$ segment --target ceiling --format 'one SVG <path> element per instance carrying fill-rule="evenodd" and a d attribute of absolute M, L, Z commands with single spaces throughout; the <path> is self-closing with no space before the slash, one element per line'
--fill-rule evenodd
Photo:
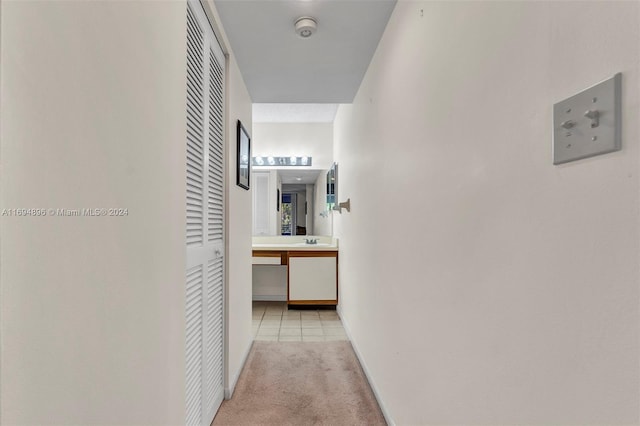
<path fill-rule="evenodd" d="M 351 103 L 358 89 L 397 0 L 214 0 L 233 51 L 253 103 Z M 299 37 L 294 30 L 295 19 L 303 16 L 311 16 L 317 20 L 317 33 L 306 39 Z"/>
<path fill-rule="evenodd" d="M 332 123 L 337 113 L 338 104 L 307 104 L 297 103 L 293 104 L 287 103 L 254 103 L 252 110 L 253 123 Z"/>
<path fill-rule="evenodd" d="M 315 184 L 316 181 L 319 175 L 322 171 L 317 169 L 313 170 L 301 169 L 279 169 L 278 172 L 282 184 L 296 184 L 298 185 Z"/>

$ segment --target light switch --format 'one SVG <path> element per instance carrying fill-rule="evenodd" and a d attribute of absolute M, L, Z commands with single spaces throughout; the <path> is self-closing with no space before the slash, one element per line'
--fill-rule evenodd
<path fill-rule="evenodd" d="M 612 77 L 554 105 L 553 157 L 553 164 L 556 165 L 615 151 L 621 150 L 621 73 L 617 73 Z"/>

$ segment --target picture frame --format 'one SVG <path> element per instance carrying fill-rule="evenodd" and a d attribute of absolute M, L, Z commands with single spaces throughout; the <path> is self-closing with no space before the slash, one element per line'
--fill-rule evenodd
<path fill-rule="evenodd" d="M 248 133 L 242 124 L 238 119 L 237 124 L 237 185 L 249 191 L 250 187 L 251 156 L 251 139 Z"/>

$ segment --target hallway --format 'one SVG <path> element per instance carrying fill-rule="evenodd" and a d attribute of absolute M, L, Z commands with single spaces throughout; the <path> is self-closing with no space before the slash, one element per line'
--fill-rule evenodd
<path fill-rule="evenodd" d="M 237 385 L 236 390 L 232 398 L 223 402 L 212 424 L 220 426 L 308 426 L 312 425 L 341 426 L 382 426 L 387 424 L 350 343 L 344 340 L 321 342 L 255 341 Z"/>
<path fill-rule="evenodd" d="M 290 345 L 325 348 L 351 345 L 389 425 L 639 425 L 640 417 L 640 1 L 220 0 L 133 1 L 1 1 L 0 13 L 0 422 L 9 425 L 210 425 L 217 402 L 232 399 L 253 348 Z M 288 311 L 283 304 L 253 303 L 252 210 L 259 185 L 242 185 L 256 158 L 297 159 L 293 170 L 323 169 L 316 187 L 334 187 L 333 197 L 313 196 L 314 205 L 350 205 L 315 213 L 313 223 L 339 242 L 336 311 Z M 287 120 L 257 121 L 254 105 L 277 105 Z M 608 98 L 583 92 L 616 76 Z M 264 204 L 277 213 L 281 196 L 270 192 Z M 316 32 L 299 33 L 297 24 L 312 17 Z M 313 104 L 335 105 L 318 119 Z M 556 162 L 557 152 L 572 153 L 572 162 Z M 326 180 L 333 163 L 339 164 L 339 178 Z M 581 99 L 580 106 L 560 108 L 571 99 Z M 312 106 L 303 114 L 290 112 L 302 105 Z M 188 8 L 198 9 L 195 22 Z"/>

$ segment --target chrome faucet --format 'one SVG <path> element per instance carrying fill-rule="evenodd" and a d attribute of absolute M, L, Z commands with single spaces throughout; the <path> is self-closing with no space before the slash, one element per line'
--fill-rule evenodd
<path fill-rule="evenodd" d="M 316 244 L 318 243 L 318 239 L 317 238 L 315 239 L 311 238 L 311 239 L 306 238 L 305 240 L 306 244 Z"/>

